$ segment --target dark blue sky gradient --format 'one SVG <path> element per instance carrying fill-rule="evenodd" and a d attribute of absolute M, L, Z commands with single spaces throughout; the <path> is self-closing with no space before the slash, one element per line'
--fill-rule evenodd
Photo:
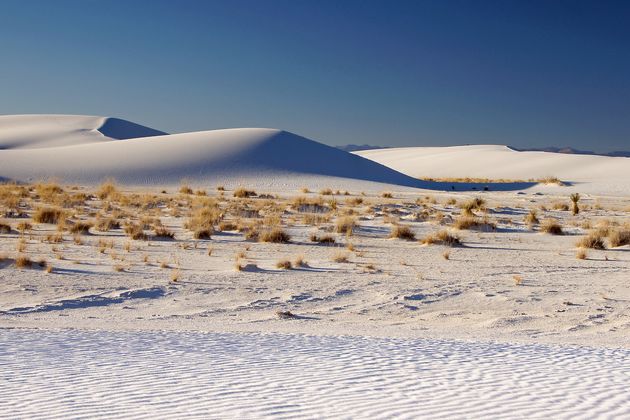
<path fill-rule="evenodd" d="M 116 116 L 171 132 L 250 126 L 282 128 L 329 144 L 440 145 L 495 143 L 520 147 L 569 146 L 603 152 L 630 148 L 630 1 L 437 1 L 302 1 L 160 1 L 42 1 L 0 0 L 0 113 L 71 113 Z"/>

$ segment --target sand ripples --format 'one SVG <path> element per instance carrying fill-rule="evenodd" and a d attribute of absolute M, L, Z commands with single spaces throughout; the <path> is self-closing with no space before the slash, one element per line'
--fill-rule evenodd
<path fill-rule="evenodd" d="M 0 380 L 2 391 L 0 418 L 125 418 L 186 417 L 190 418 L 323 417 L 348 418 L 457 418 L 486 417 L 609 418 L 630 416 L 630 350 L 564 348 L 549 346 L 489 344 L 434 340 L 379 339 L 350 337 L 318 337 L 301 335 L 155 332 L 5 331 L 0 333 Z"/>

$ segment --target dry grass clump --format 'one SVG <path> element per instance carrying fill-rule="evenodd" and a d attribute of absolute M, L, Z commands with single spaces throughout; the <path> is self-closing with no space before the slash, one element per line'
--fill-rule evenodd
<path fill-rule="evenodd" d="M 567 203 L 559 202 L 556 202 L 552 203 L 551 207 L 553 210 L 562 211 L 567 211 L 569 210 L 569 206 Z"/>
<path fill-rule="evenodd" d="M 190 218 L 185 222 L 184 227 L 195 232 L 204 230 L 212 232 L 216 224 L 220 221 L 223 216 L 222 212 L 215 203 L 209 203 L 209 204 L 194 210 Z"/>
<path fill-rule="evenodd" d="M 393 198 L 393 194 L 390 192 L 383 192 L 381 195 L 382 198 L 386 198 L 390 199 Z"/>
<path fill-rule="evenodd" d="M 194 191 L 193 190 L 190 186 L 186 184 L 183 184 L 180 186 L 179 193 L 187 195 L 189 195 L 193 194 Z"/>
<path fill-rule="evenodd" d="M 56 196 L 64 192 L 62 188 L 58 184 L 53 182 L 47 183 L 41 183 L 35 184 L 34 188 L 37 195 L 42 201 L 47 202 L 51 202 L 55 200 Z"/>
<path fill-rule="evenodd" d="M 584 248 L 597 249 L 602 250 L 606 248 L 604 240 L 605 236 L 599 231 L 594 231 L 581 238 L 576 244 L 577 247 Z"/>
<path fill-rule="evenodd" d="M 557 235 L 563 235 L 563 231 L 562 227 L 556 219 L 548 218 L 550 219 L 545 219 L 541 225 L 541 231 L 548 234 Z"/>
<path fill-rule="evenodd" d="M 446 250 L 448 251 L 444 251 L 442 254 L 443 259 L 448 260 L 450 259 L 450 251 Z"/>
<path fill-rule="evenodd" d="M 295 267 L 308 267 L 308 262 L 305 260 L 303 255 L 298 255 L 295 259 L 293 265 Z"/>
<path fill-rule="evenodd" d="M 33 220 L 38 223 L 42 223 L 55 224 L 59 222 L 65 215 L 64 211 L 60 208 L 56 207 L 39 207 L 35 212 L 33 216 Z"/>
<path fill-rule="evenodd" d="M 46 260 L 42 259 L 36 262 L 29 257 L 25 255 L 20 255 L 15 259 L 15 263 L 16 268 L 46 268 L 48 264 Z"/>
<path fill-rule="evenodd" d="M 70 233 L 75 234 L 89 234 L 89 229 L 93 227 L 92 223 L 88 222 L 77 222 L 71 226 L 69 230 Z"/>
<path fill-rule="evenodd" d="M 332 260 L 337 263 L 345 263 L 349 262 L 349 252 L 338 251 L 333 254 Z"/>
<path fill-rule="evenodd" d="M 255 191 L 251 190 L 248 190 L 242 187 L 239 187 L 234 191 L 233 196 L 237 198 L 245 198 L 254 197 L 257 195 Z"/>
<path fill-rule="evenodd" d="M 554 184 L 559 186 L 563 186 L 566 184 L 558 178 L 554 176 L 546 176 L 548 177 L 544 177 L 537 180 L 538 183 L 546 185 L 550 184 Z"/>
<path fill-rule="evenodd" d="M 325 235 L 319 236 L 315 233 L 314 233 L 310 235 L 310 241 L 322 244 L 335 244 L 336 241 L 334 236 L 330 235 Z"/>
<path fill-rule="evenodd" d="M 450 233 L 449 231 L 445 230 L 440 231 L 429 235 L 422 239 L 420 243 L 428 245 L 436 244 L 448 246 L 452 247 L 461 245 L 461 241 L 459 237 Z"/>
<path fill-rule="evenodd" d="M 292 263 L 288 260 L 281 260 L 276 263 L 276 268 L 285 269 L 291 269 L 292 267 Z"/>
<path fill-rule="evenodd" d="M 281 228 L 277 227 L 272 229 L 263 231 L 259 234 L 258 239 L 260 242 L 277 243 L 288 243 L 290 240 L 290 235 Z"/>
<path fill-rule="evenodd" d="M 579 248 L 576 253 L 576 258 L 582 260 L 583 260 L 587 259 L 588 253 L 587 255 L 587 250 L 584 248 Z"/>
<path fill-rule="evenodd" d="M 462 215 L 455 220 L 453 224 L 454 227 L 459 230 L 477 230 L 487 232 L 496 230 L 496 224 L 486 219 L 480 219 L 476 217 L 472 216 L 468 216 Z"/>
<path fill-rule="evenodd" d="M 617 247 L 626 245 L 630 245 L 630 228 L 619 228 L 615 229 L 611 229 L 608 235 L 608 239 L 609 241 L 610 247 Z"/>
<path fill-rule="evenodd" d="M 540 222 L 538 218 L 538 214 L 536 209 L 531 209 L 525 217 L 525 221 L 530 227 L 536 225 L 538 225 Z"/>
<path fill-rule="evenodd" d="M 514 284 L 518 286 L 523 284 L 523 277 L 520 275 L 513 275 Z"/>
<path fill-rule="evenodd" d="M 391 238 L 396 238 L 405 240 L 412 241 L 416 239 L 415 235 L 411 229 L 407 226 L 401 225 L 395 225 L 392 229 L 389 236 Z"/>
<path fill-rule="evenodd" d="M 165 239 L 169 240 L 174 239 L 175 235 L 174 232 L 171 231 L 164 227 L 157 227 L 154 229 L 154 233 L 153 237 L 157 239 Z"/>
<path fill-rule="evenodd" d="M 342 217 L 337 219 L 335 227 L 335 231 L 338 233 L 342 233 L 344 234 L 351 235 L 354 231 L 356 227 L 356 218 L 349 216 L 345 216 L 347 217 Z"/>
<path fill-rule="evenodd" d="M 0 222 L 0 234 L 8 234 L 12 232 L 11 226 L 8 224 Z"/>
<path fill-rule="evenodd" d="M 119 221 L 112 218 L 97 218 L 96 221 L 95 225 L 95 229 L 101 232 L 105 232 L 109 231 L 113 229 L 120 229 L 121 225 Z"/>
<path fill-rule="evenodd" d="M 461 204 L 462 214 L 469 216 L 473 216 L 474 214 L 473 210 L 481 210 L 485 209 L 485 200 L 477 197 L 466 202 Z"/>
<path fill-rule="evenodd" d="M 17 223 L 16 229 L 23 235 L 26 232 L 32 230 L 33 226 L 28 222 L 24 221 Z"/>
<path fill-rule="evenodd" d="M 219 223 L 218 227 L 220 231 L 234 231 L 238 230 L 238 226 L 235 222 L 229 221 L 223 221 Z"/>
<path fill-rule="evenodd" d="M 142 226 L 137 224 L 128 224 L 124 229 L 126 235 L 132 239 L 135 240 L 148 240 L 148 236 L 145 234 Z"/>
<path fill-rule="evenodd" d="M 353 198 L 349 198 L 345 200 L 346 204 L 353 206 L 355 206 L 363 204 L 364 201 L 363 198 L 359 197 L 355 197 Z"/>
<path fill-rule="evenodd" d="M 320 195 L 333 195 L 333 190 L 329 188 L 326 188 L 319 191 Z"/>
<path fill-rule="evenodd" d="M 103 200 L 107 198 L 113 198 L 117 193 L 117 188 L 113 180 L 107 180 L 100 185 L 96 192 L 96 196 L 100 199 Z"/>

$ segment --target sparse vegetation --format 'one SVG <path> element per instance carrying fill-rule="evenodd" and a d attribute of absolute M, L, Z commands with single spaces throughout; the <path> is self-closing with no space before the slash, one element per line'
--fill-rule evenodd
<path fill-rule="evenodd" d="M 448 246 L 452 247 L 461 245 L 461 239 L 457 236 L 452 234 L 446 230 L 442 230 L 438 232 L 427 236 L 421 240 L 422 244 L 430 245 L 435 244 Z"/>
<path fill-rule="evenodd" d="M 548 218 L 550 219 L 545 219 L 541 225 L 541 231 L 548 234 L 555 235 L 563 235 L 563 231 L 562 227 L 556 219 Z"/>
<path fill-rule="evenodd" d="M 37 209 L 33 216 L 33 221 L 40 223 L 56 224 L 63 218 L 65 214 L 63 210 L 57 207 L 44 207 Z"/>
<path fill-rule="evenodd" d="M 390 233 L 390 238 L 396 238 L 405 240 L 412 241 L 416 239 L 415 235 L 411 229 L 407 226 L 401 225 L 394 225 Z"/>

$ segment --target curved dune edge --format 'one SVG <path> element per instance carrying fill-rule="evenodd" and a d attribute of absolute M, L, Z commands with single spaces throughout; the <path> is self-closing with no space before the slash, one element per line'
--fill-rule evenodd
<path fill-rule="evenodd" d="M 573 185 L 567 191 L 574 190 L 592 193 L 630 195 L 630 159 L 622 157 L 613 157 L 589 155 L 575 155 L 546 152 L 525 152 L 513 150 L 506 146 L 494 145 L 473 145 L 449 147 L 413 147 L 369 150 L 353 152 L 357 155 L 364 157 L 416 178 L 480 178 L 518 180 L 538 179 L 554 176 Z"/>
<path fill-rule="evenodd" d="M 205 185 L 220 183 L 230 185 L 243 184 L 276 188 L 296 188 L 303 185 L 345 188 L 363 188 L 365 183 L 391 184 L 403 187 L 430 187 L 430 183 L 419 181 L 377 163 L 285 131 L 259 128 L 228 129 L 146 137 L 134 137 L 149 129 L 120 120 L 74 116 L 15 116 L 0 122 L 0 134 L 4 147 L 0 152 L 0 179 L 27 182 L 54 179 L 60 182 L 87 185 L 99 183 L 111 177 L 123 185 L 137 186 L 174 185 L 183 181 Z M 13 132 L 34 139 L 11 137 Z M 118 138 L 126 141 L 113 141 Z"/>
<path fill-rule="evenodd" d="M 118 118 L 94 116 L 70 115 L 5 115 L 0 117 L 0 150 L 32 149 L 39 148 L 60 147 L 134 138 L 166 135 L 167 133 Z"/>

